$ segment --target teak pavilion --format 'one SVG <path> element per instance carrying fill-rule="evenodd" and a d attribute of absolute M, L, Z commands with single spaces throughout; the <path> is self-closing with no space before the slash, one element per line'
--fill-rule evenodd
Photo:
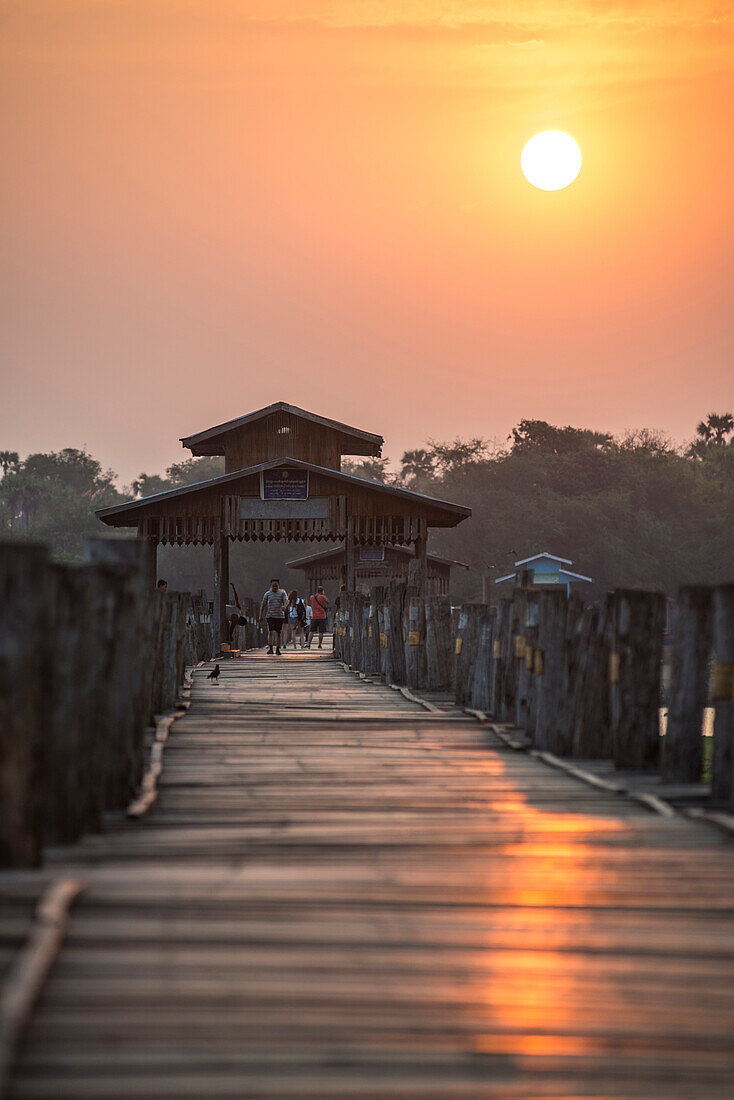
<path fill-rule="evenodd" d="M 394 579 L 407 580 L 409 571 L 409 565 L 415 558 L 412 548 L 403 546 L 382 546 L 364 545 L 355 549 L 354 563 L 355 585 L 366 590 Z M 304 571 L 307 589 L 311 590 L 328 580 L 342 582 L 346 576 L 346 549 L 337 547 L 285 562 L 287 568 Z M 448 595 L 451 568 L 469 569 L 465 563 L 427 553 L 426 560 L 426 589 L 429 595 Z"/>
<path fill-rule="evenodd" d="M 195 455 L 225 456 L 225 474 L 211 479 L 98 511 L 97 516 L 108 526 L 137 528 L 138 535 L 153 544 L 211 544 L 214 552 L 214 638 L 220 641 L 224 638 L 229 581 L 229 541 L 344 541 L 346 584 L 351 591 L 355 586 L 355 548 L 366 546 L 412 546 L 417 560 L 423 565 L 418 574 L 426 585 L 427 536 L 429 527 L 453 527 L 471 515 L 471 509 L 340 472 L 342 455 L 380 456 L 383 437 L 328 419 L 280 401 L 257 411 L 180 440 Z"/>

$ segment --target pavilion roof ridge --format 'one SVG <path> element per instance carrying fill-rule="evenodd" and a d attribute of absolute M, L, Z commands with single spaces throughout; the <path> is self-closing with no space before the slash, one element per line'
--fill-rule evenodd
<path fill-rule="evenodd" d="M 285 466 L 292 466 L 328 476 L 337 480 L 386 492 L 409 500 L 423 502 L 429 505 L 450 510 L 469 518 L 472 514 L 471 508 L 421 494 L 409 490 L 359 477 L 326 467 L 319 466 L 300 459 L 284 456 L 209 479 L 130 501 L 117 505 L 96 510 L 95 515 L 103 520 L 108 516 L 130 511 L 154 503 L 230 482 L 240 478 L 267 470 Z"/>
<path fill-rule="evenodd" d="M 293 567 L 327 558 L 329 556 L 343 554 L 344 550 L 343 546 L 338 546 L 299 558 L 285 562 L 286 567 Z M 470 568 L 468 564 L 428 552 L 426 556 L 429 560 L 457 566 L 466 569 Z M 411 556 L 415 555 L 408 547 L 389 544 L 385 544 L 385 548 L 393 550 Z"/>
<path fill-rule="evenodd" d="M 262 408 L 220 424 L 185 437 L 180 437 L 181 444 L 188 449 L 215 437 L 237 429 L 279 411 L 287 412 L 291 414 L 373 444 L 380 449 L 384 443 L 384 439 L 381 435 L 369 432 L 308 411 L 294 405 L 282 401 L 278 401 Z"/>

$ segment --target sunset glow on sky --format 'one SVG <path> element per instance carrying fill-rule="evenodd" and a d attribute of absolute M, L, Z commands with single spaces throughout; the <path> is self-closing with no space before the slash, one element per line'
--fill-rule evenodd
<path fill-rule="evenodd" d="M 126 478 L 185 457 L 176 439 L 280 399 L 385 435 L 388 457 L 425 439 L 475 435 L 503 438 L 522 416 L 616 431 L 638 426 L 660 427 L 683 440 L 707 412 L 732 406 L 733 158 L 731 132 L 733 18 L 729 4 L 696 0 L 528 0 L 524 3 L 438 0 L 154 0 L 10 0 L 3 5 L 0 67 L 3 229 L 0 446 L 22 452 L 83 445 Z M 583 151 L 583 169 L 571 187 L 549 193 L 527 185 L 519 157 L 530 136 L 549 128 L 572 133 Z"/>

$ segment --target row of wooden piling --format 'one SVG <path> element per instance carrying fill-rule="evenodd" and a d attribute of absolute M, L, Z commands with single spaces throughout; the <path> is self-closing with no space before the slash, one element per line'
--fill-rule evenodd
<path fill-rule="evenodd" d="M 358 671 L 418 690 L 452 693 L 457 703 L 524 730 L 533 746 L 564 757 L 611 758 L 619 769 L 661 769 L 664 781 L 693 784 L 702 780 L 704 707 L 715 708 L 712 796 L 717 803 L 734 805 L 734 585 L 683 587 L 675 607 L 666 737 L 660 737 L 661 673 L 667 610 L 665 596 L 653 591 L 615 589 L 600 605 L 586 606 L 579 596 L 561 590 L 519 589 L 493 606 L 475 603 L 451 609 L 447 597 L 417 597 L 404 583 L 374 589 L 371 596 L 342 593 L 334 627 L 336 655 Z"/>
<path fill-rule="evenodd" d="M 261 602 L 249 597 L 243 597 L 239 614 L 236 621 L 229 624 L 229 643 L 232 649 L 242 651 L 258 648 L 267 644 L 268 634 L 267 623 L 259 618 Z"/>
<path fill-rule="evenodd" d="M 45 546 L 14 543 L 0 544 L 0 866 L 32 866 L 40 863 L 44 844 L 74 842 L 82 833 L 99 829 L 105 812 L 124 809 L 138 788 L 146 763 L 146 729 L 155 715 L 171 707 L 179 697 L 185 664 L 208 658 L 212 650 L 211 628 L 202 612 L 203 604 L 187 594 L 150 592 L 149 548 L 136 540 L 93 539 L 88 542 L 84 566 L 52 564 Z"/>

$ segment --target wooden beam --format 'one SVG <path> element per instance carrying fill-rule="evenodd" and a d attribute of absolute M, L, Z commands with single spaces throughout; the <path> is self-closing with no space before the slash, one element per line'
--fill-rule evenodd
<path fill-rule="evenodd" d="M 225 533 L 220 530 L 215 537 L 213 552 L 213 585 L 214 589 L 213 638 L 214 657 L 219 656 L 221 643 L 226 640 L 226 609 L 229 587 L 229 540 Z"/>
<path fill-rule="evenodd" d="M 352 592 L 355 590 L 355 576 L 354 559 L 355 555 L 354 538 L 354 518 L 350 515 L 347 520 L 347 532 L 345 540 L 345 582 L 347 587 L 347 591 Z"/>
<path fill-rule="evenodd" d="M 416 538 L 414 545 L 416 566 L 415 575 L 415 582 L 418 587 L 418 594 L 424 598 L 428 593 L 427 588 L 427 539 L 424 535 Z"/>

